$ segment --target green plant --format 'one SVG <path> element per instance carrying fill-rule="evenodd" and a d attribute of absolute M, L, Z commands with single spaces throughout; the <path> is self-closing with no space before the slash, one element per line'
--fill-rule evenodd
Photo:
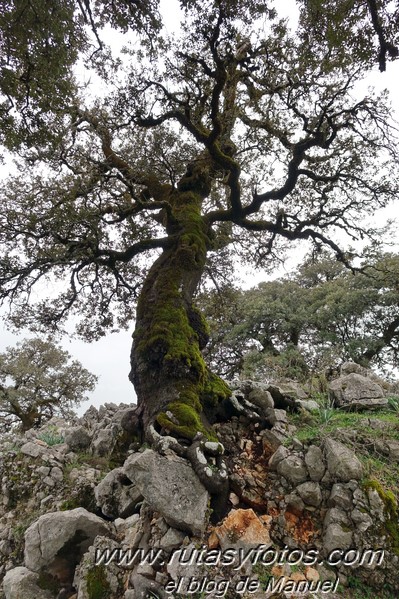
<path fill-rule="evenodd" d="M 255 564 L 253 567 L 253 572 L 257 577 L 262 586 L 266 586 L 269 580 L 272 576 L 272 566 L 267 566 L 260 564 Z"/>
<path fill-rule="evenodd" d="M 53 426 L 49 426 L 48 428 L 39 435 L 38 434 L 38 439 L 42 440 L 50 446 L 61 444 L 64 442 L 64 438 L 58 431 L 57 427 Z"/>
<path fill-rule="evenodd" d="M 111 592 L 107 578 L 106 573 L 104 566 L 94 566 L 87 574 L 87 589 L 88 599 L 109 599 L 111 596 Z"/>
<path fill-rule="evenodd" d="M 336 409 L 333 401 L 327 395 L 320 393 L 319 396 L 319 402 L 318 417 L 321 424 L 325 424 L 329 422 L 333 417 L 336 413 Z"/>
<path fill-rule="evenodd" d="M 367 583 L 354 576 L 348 576 L 348 586 L 342 589 L 341 584 L 338 588 L 341 592 L 345 593 L 345 597 L 349 599 L 373 599 L 376 597 L 376 593 L 375 589 L 371 589 Z M 391 591 L 389 585 L 385 585 L 378 590 L 378 599 L 397 599 L 397 594 Z"/>
<path fill-rule="evenodd" d="M 397 396 L 392 396 L 387 398 L 388 399 L 388 403 L 389 409 L 393 411 L 394 412 L 399 414 L 399 397 Z"/>

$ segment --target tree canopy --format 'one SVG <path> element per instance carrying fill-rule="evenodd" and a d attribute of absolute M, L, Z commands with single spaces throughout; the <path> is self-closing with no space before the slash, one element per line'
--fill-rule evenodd
<path fill-rule="evenodd" d="M 9 347 L 0 356 L 0 429 L 7 430 L 19 423 L 24 430 L 43 423 L 54 416 L 70 417 L 72 413 L 72 408 L 77 407 L 82 400 L 86 399 L 85 394 L 94 389 L 97 377 L 88 371 L 76 360 L 71 361 L 69 353 L 61 349 L 53 342 L 34 338 L 18 343 L 16 347 Z"/>
<path fill-rule="evenodd" d="M 382 2 L 332 3 L 328 1 L 300 2 L 300 22 L 295 32 L 282 20 L 271 2 L 232 0 L 181 0 L 184 27 L 174 37 L 163 33 L 156 3 L 133 3 L 126 0 L 89 2 L 59 0 L 55 5 L 63 14 L 61 19 L 47 2 L 15 0 L 4 5 L 2 25 L 8 50 L 3 67 L 11 84 L 3 89 L 3 141 L 19 155 L 19 171 L 2 185 L 0 297 L 11 304 L 13 323 L 39 331 L 56 330 L 71 314 L 79 318 L 78 332 L 90 340 L 136 319 L 130 374 L 138 395 L 138 413 L 146 429 L 192 439 L 198 431 L 212 438 L 208 423 L 230 391 L 210 370 L 201 356 L 210 332 L 192 300 L 199 284 L 209 270 L 216 283 L 232 254 L 259 265 L 269 264 L 273 254 L 304 240 L 328 246 L 344 264 L 350 261 L 338 236 L 375 238 L 376 233 L 359 218 L 387 205 L 397 194 L 397 142 L 386 95 L 356 98 L 355 85 L 374 64 L 395 57 L 397 30 Z M 123 55 L 114 57 L 101 39 L 104 24 L 128 35 Z M 103 85 L 96 96 L 78 80 L 72 65 L 81 57 Z M 35 10 L 33 42 L 20 30 Z M 61 53 L 65 59 L 53 78 L 47 74 L 54 60 L 58 66 Z M 328 14 L 333 19 L 335 35 L 324 33 Z M 23 70 L 33 61 L 27 89 Z M 378 17 L 378 29 L 370 11 L 375 5 Z"/>
<path fill-rule="evenodd" d="M 230 288 L 203 294 L 198 301 L 210 326 L 211 337 L 206 350 L 207 357 L 218 373 L 229 378 L 237 375 L 256 378 L 269 377 L 303 378 L 313 372 L 336 366 L 349 359 L 367 367 L 374 365 L 387 370 L 397 367 L 399 355 L 399 297 L 398 293 L 399 257 L 389 253 L 370 258 L 356 271 L 349 270 L 332 256 L 323 253 L 308 257 L 293 273 L 275 280 L 264 282 L 246 291 Z"/>

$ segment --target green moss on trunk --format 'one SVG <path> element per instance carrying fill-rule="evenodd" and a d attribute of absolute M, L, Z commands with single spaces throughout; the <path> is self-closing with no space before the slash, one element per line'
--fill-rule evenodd
<path fill-rule="evenodd" d="M 201 314 L 191 301 L 204 269 L 209 240 L 206 224 L 201 215 L 202 197 L 200 193 L 180 190 L 171 195 L 172 217 L 168 231 L 171 237 L 171 247 L 166 249 L 152 267 L 143 287 L 137 310 L 137 321 L 132 354 L 132 377 L 140 402 L 144 403 L 145 420 L 155 422 L 169 433 L 191 439 L 199 431 L 214 441 L 214 435 L 202 418 L 203 406 L 212 407 L 230 395 L 228 387 L 217 377 L 209 373 L 201 352 L 209 336 L 209 330 Z"/>

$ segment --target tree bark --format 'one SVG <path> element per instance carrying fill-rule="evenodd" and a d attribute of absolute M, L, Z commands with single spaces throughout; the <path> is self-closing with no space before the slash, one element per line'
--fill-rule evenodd
<path fill-rule="evenodd" d="M 209 231 L 201 212 L 202 201 L 209 192 L 206 172 L 198 166 L 189 170 L 180 182 L 177 190 L 170 190 L 168 200 L 171 210 L 166 227 L 171 243 L 162 253 L 152 266 L 144 283 L 137 307 L 136 326 L 133 336 L 130 378 L 134 385 L 138 399 L 138 412 L 145 434 L 151 424 L 157 431 L 192 440 L 199 431 L 210 440 L 215 439 L 205 417 L 219 402 L 231 394 L 226 384 L 209 371 L 204 361 L 201 351 L 205 346 L 208 338 L 206 322 L 193 304 L 193 296 L 203 274 L 207 251 L 210 246 Z"/>

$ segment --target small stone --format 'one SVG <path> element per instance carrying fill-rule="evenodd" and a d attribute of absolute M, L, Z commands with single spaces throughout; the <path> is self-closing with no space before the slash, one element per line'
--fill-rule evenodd
<path fill-rule="evenodd" d="M 300 496 L 306 505 L 317 507 L 321 504 L 322 500 L 322 494 L 320 486 L 317 482 L 312 481 L 308 481 L 301 484 L 296 488 L 296 491 Z"/>
<path fill-rule="evenodd" d="M 288 481 L 295 485 L 304 482 L 308 477 L 308 472 L 304 460 L 297 455 L 291 454 L 279 462 L 277 466 L 277 471 L 280 475 L 285 477 Z"/>
<path fill-rule="evenodd" d="M 319 481 L 323 478 L 326 468 L 324 463 L 323 454 L 321 450 L 318 446 L 311 445 L 305 455 L 305 463 L 308 469 L 310 479 L 313 481 Z"/>

